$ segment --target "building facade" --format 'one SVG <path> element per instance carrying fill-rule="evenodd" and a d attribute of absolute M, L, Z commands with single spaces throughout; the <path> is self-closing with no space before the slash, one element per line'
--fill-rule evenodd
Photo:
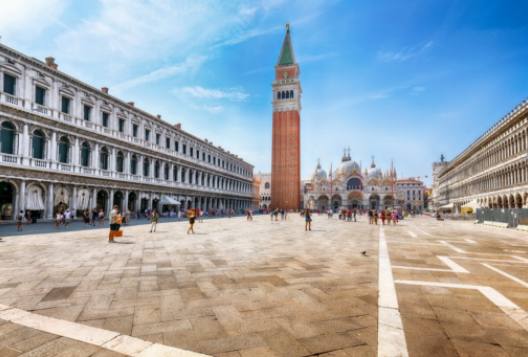
<path fill-rule="evenodd" d="M 259 208 L 264 209 L 268 209 L 271 204 L 271 173 L 260 173 L 255 176 L 258 177 L 260 182 L 259 193 L 260 196 L 259 201 Z"/>
<path fill-rule="evenodd" d="M 373 209 L 392 208 L 396 207 L 396 191 L 397 173 L 393 165 L 384 173 L 377 167 L 373 158 L 369 167 L 362 170 L 361 165 L 351 159 L 350 152 L 345 150 L 340 166 L 335 170 L 330 170 L 329 176 L 318 162 L 312 177 L 304 186 L 304 207 L 325 212 L 330 208 L 335 211 L 344 208 Z"/>
<path fill-rule="evenodd" d="M 106 213 L 113 204 L 136 213 L 152 207 L 157 209 L 198 207 L 204 210 L 239 209 L 251 206 L 253 166 L 231 153 L 223 149 L 182 130 L 179 124 L 173 125 L 109 94 L 107 88 L 96 89 L 60 71 L 53 58 L 47 58 L 44 63 L 0 44 L 0 215 L 2 220 L 12 220 L 19 211 L 28 211 L 33 217 L 52 218 L 56 211 L 69 208 L 78 214 L 84 209 L 102 208 Z"/>
<path fill-rule="evenodd" d="M 423 211 L 426 205 L 427 196 L 426 193 L 426 188 L 421 180 L 414 178 L 407 178 L 405 179 L 398 179 L 396 182 L 396 194 L 398 205 L 406 211 L 415 213 L 419 213 Z"/>
<path fill-rule="evenodd" d="M 300 131 L 301 89 L 299 77 L 300 70 L 295 58 L 291 42 L 289 25 L 286 25 L 286 32 L 278 62 L 275 68 L 275 79 L 272 85 L 273 102 L 272 151 L 271 208 L 298 209 L 301 201 L 300 172 Z"/>
<path fill-rule="evenodd" d="M 449 162 L 445 166 L 438 175 L 437 184 L 438 194 L 433 193 L 435 207 L 452 207 L 454 212 L 460 212 L 462 206 L 470 204 L 475 207 L 500 208 L 528 208 L 528 101 L 525 100 L 488 130 L 461 153 Z"/>

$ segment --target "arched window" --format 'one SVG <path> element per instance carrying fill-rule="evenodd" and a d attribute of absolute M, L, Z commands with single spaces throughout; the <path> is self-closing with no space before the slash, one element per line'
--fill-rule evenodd
<path fill-rule="evenodd" d="M 148 177 L 150 173 L 150 162 L 148 158 L 144 158 L 143 165 L 143 176 Z"/>
<path fill-rule="evenodd" d="M 36 130 L 33 132 L 32 141 L 32 157 L 36 159 L 44 159 L 45 143 L 45 137 L 44 133 L 40 130 Z"/>
<path fill-rule="evenodd" d="M 120 150 L 117 154 L 116 159 L 116 171 L 122 173 L 124 170 L 124 155 Z"/>
<path fill-rule="evenodd" d="M 362 190 L 363 188 L 362 183 L 360 179 L 356 177 L 352 177 L 354 178 L 350 178 L 347 182 L 347 190 Z"/>
<path fill-rule="evenodd" d="M 294 91 L 292 90 L 290 90 L 290 98 L 293 99 L 294 97 Z"/>
<path fill-rule="evenodd" d="M 14 125 L 10 122 L 3 122 L 1 126 L 0 133 L 0 149 L 1 153 L 8 154 L 15 154 L 16 133 L 16 129 Z"/>
<path fill-rule="evenodd" d="M 87 142 L 83 142 L 83 143 L 81 147 L 81 166 L 86 167 L 88 167 L 90 164 L 90 157 L 91 151 L 90 146 Z"/>
<path fill-rule="evenodd" d="M 178 166 L 174 165 L 173 170 L 173 180 L 177 182 L 178 180 L 178 172 L 177 167 Z"/>
<path fill-rule="evenodd" d="M 285 99 L 285 95 L 284 91 L 281 91 L 281 99 Z"/>
<path fill-rule="evenodd" d="M 286 93 L 286 99 L 289 99 L 289 91 L 286 91 L 285 95 Z"/>
<path fill-rule="evenodd" d="M 99 156 L 100 164 L 100 168 L 104 170 L 108 170 L 108 163 L 109 153 L 107 148 L 105 147 L 103 147 L 100 152 Z"/>
<path fill-rule="evenodd" d="M 268 182 L 266 182 L 264 186 L 265 189 L 269 189 L 270 187 L 270 183 Z"/>
<path fill-rule="evenodd" d="M 155 178 L 159 178 L 160 174 L 160 165 L 159 161 L 156 161 L 155 163 L 154 170 L 154 174 Z"/>
<path fill-rule="evenodd" d="M 134 153 L 134 155 L 132 155 L 130 165 L 130 171 L 132 175 L 136 175 L 137 173 L 137 157 Z"/>
<path fill-rule="evenodd" d="M 169 173 L 170 169 L 168 164 L 166 163 L 164 167 L 164 178 L 165 180 L 169 180 Z"/>
<path fill-rule="evenodd" d="M 58 158 L 59 162 L 64 163 L 68 163 L 69 161 L 69 156 L 70 144 L 69 140 L 66 136 L 62 136 L 59 140 L 58 149 L 59 147 L 59 156 Z"/>
<path fill-rule="evenodd" d="M 185 183 L 185 175 L 186 171 L 185 168 L 182 167 L 181 170 L 181 182 Z"/>

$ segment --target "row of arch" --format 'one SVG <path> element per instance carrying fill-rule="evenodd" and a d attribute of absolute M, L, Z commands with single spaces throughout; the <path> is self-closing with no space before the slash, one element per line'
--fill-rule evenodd
<path fill-rule="evenodd" d="M 500 195 L 489 197 L 477 199 L 477 203 L 482 207 L 495 208 L 522 208 L 528 206 L 528 192 L 505 195 Z"/>
<path fill-rule="evenodd" d="M 370 194 L 367 201 L 365 202 L 363 194 L 357 190 L 348 194 L 346 208 L 363 208 L 376 209 L 376 210 L 384 208 L 392 209 L 396 202 L 393 195 L 386 195 L 382 198 L 376 193 Z M 314 209 L 321 211 L 325 211 L 329 209 L 337 210 L 343 207 L 343 200 L 341 196 L 336 194 L 331 197 L 325 195 L 321 195 L 318 197 L 311 196 L 306 203 L 307 208 Z"/>

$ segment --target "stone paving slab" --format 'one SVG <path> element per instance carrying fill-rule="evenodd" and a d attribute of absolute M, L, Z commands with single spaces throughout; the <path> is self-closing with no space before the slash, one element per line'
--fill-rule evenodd
<path fill-rule="evenodd" d="M 396 291 L 395 311 L 401 320 L 406 353 L 411 356 L 528 356 L 528 333 L 523 319 L 528 308 L 528 289 L 522 283 L 528 281 L 528 239 L 523 233 L 460 222 L 439 222 L 427 217 L 407 219 L 397 226 L 369 226 L 362 216 L 358 224 L 314 215 L 313 232 L 305 232 L 302 216 L 290 214 L 287 221 L 272 222 L 266 216 L 256 217 L 252 223 L 240 218 L 210 220 L 197 224 L 197 235 L 185 235 L 185 222 L 161 223 L 156 233 L 148 233 L 148 225 L 125 227 L 125 236 L 116 244 L 106 243 L 107 229 L 100 229 L 4 237 L 0 245 L 0 304 L 35 314 L 112 332 L 121 339 L 113 342 L 130 347 L 127 354 L 152 342 L 158 355 L 167 346 L 218 356 L 376 356 L 387 341 L 378 328 L 380 283 Z M 73 355 L 113 355 L 111 350 L 5 321 L 0 326 L 0 355 L 53 355 L 63 346 L 70 346 Z M 380 231 L 385 235 L 389 265 L 378 274 Z M 386 279 L 387 271 L 392 273 L 394 280 Z"/>

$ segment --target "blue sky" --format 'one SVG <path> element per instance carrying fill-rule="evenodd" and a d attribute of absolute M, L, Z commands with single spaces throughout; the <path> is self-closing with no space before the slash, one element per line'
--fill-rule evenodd
<path fill-rule="evenodd" d="M 339 164 L 343 147 L 350 147 L 352 158 L 366 165 L 373 154 L 379 166 L 386 169 L 393 158 L 400 176 L 430 176 L 432 162 L 444 153 L 449 160 L 527 96 L 528 74 L 526 63 L 528 55 L 528 3 L 524 1 L 443 1 L 409 0 L 404 2 L 386 1 L 285 1 L 279 0 L 257 1 L 143 1 L 109 0 L 93 1 L 37 0 L 12 1 L 2 0 L 0 16 L 0 34 L 4 43 L 38 59 L 53 54 L 62 70 L 97 87 L 108 86 L 111 93 L 171 122 L 181 122 L 184 129 L 233 151 L 255 165 L 255 171 L 269 172 L 271 153 L 271 86 L 286 22 L 291 22 L 293 47 L 300 66 L 303 91 L 302 106 L 302 177 L 311 176 L 319 157 L 325 169 Z"/>

